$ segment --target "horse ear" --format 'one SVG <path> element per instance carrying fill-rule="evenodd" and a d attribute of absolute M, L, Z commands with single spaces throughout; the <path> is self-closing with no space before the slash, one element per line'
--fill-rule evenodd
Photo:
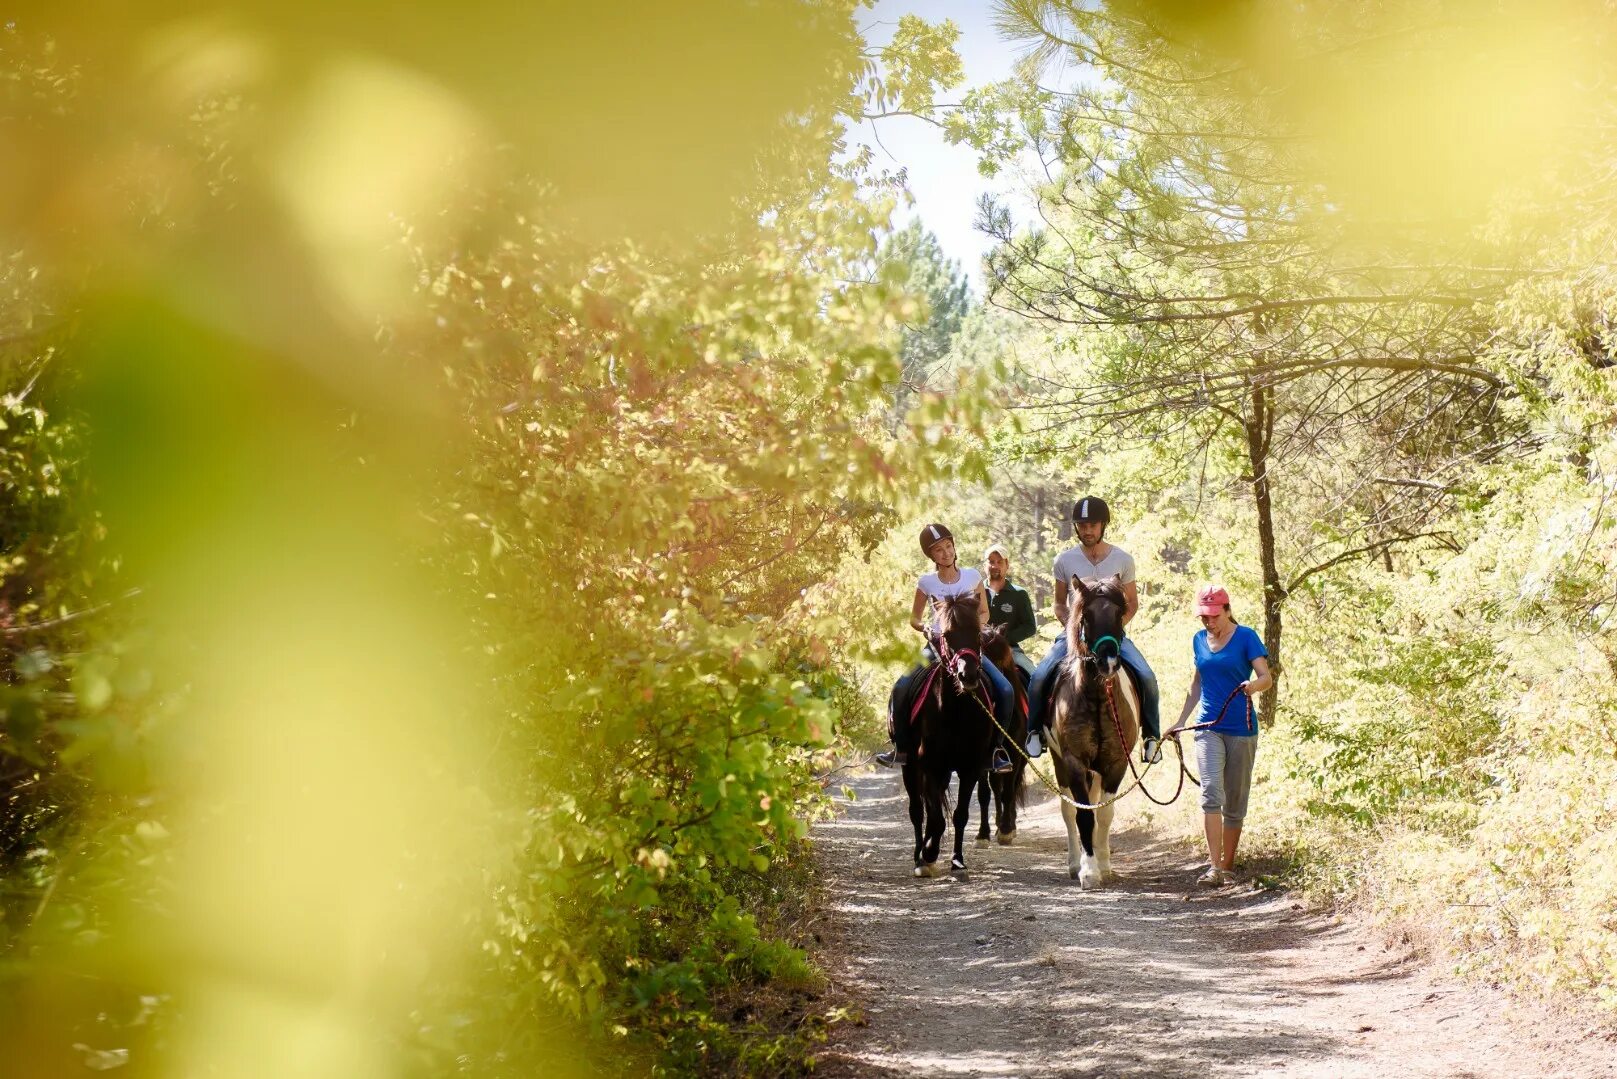
<path fill-rule="evenodd" d="M 1074 574 L 1072 578 L 1073 583 L 1076 590 L 1085 600 L 1092 598 L 1094 590 L 1087 586 L 1078 575 Z"/>

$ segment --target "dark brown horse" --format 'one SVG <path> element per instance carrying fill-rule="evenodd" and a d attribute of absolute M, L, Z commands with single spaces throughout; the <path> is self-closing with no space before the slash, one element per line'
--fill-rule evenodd
<path fill-rule="evenodd" d="M 1073 576 L 1067 627 L 1069 654 L 1056 678 L 1049 709 L 1053 763 L 1059 786 L 1076 802 L 1096 806 L 1117 793 L 1128 770 L 1128 755 L 1138 739 L 1140 710 L 1132 675 L 1119 659 L 1125 602 L 1120 580 L 1115 576 L 1087 582 Z M 1096 810 L 1075 808 L 1063 800 L 1060 808 L 1068 831 L 1069 872 L 1085 889 L 1099 885 L 1111 876 L 1109 834 L 1113 813 L 1111 805 Z"/>
<path fill-rule="evenodd" d="M 937 606 L 941 645 L 938 664 L 929 672 L 916 719 L 916 748 L 902 770 L 915 836 L 915 876 L 942 876 L 938 861 L 951 776 L 960 777 L 959 795 L 953 810 L 954 848 L 951 870 L 965 870 L 962 845 L 973 789 L 989 765 L 995 731 L 988 710 L 993 707 L 987 680 L 981 669 L 981 627 L 978 601 L 975 594 L 941 601 Z"/>
<path fill-rule="evenodd" d="M 1012 844 L 1017 825 L 1017 808 L 1025 803 L 1025 775 L 1027 761 L 1019 749 L 1026 741 L 1027 699 L 1023 673 L 1016 663 L 1010 643 L 1005 638 L 1001 627 L 991 625 L 984 629 L 982 639 L 983 656 L 997 667 L 1012 685 L 1015 697 L 1011 723 L 1006 729 L 1010 736 L 1006 749 L 1012 762 L 1012 771 L 1008 773 L 990 773 L 980 780 L 979 793 L 980 823 L 977 841 L 979 847 L 989 844 L 989 800 L 993 798 L 998 842 L 1003 845 Z"/>

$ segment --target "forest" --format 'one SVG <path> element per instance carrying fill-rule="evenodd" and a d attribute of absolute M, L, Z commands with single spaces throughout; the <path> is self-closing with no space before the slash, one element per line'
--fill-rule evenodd
<path fill-rule="evenodd" d="M 887 689 L 916 649 L 907 616 L 922 524 L 947 520 L 968 560 L 1001 541 L 1053 640 L 1048 573 L 1080 494 L 1105 495 L 1142 581 L 1137 637 L 1174 703 L 1189 680 L 1190 597 L 1221 581 L 1273 660 L 1257 779 L 1268 822 L 1248 847 L 1297 896 L 1428 928 L 1443 962 L 1480 982 L 1609 1014 L 1617 1000 L 1617 112 L 1610 5 L 1128 0 L 996 0 L 996 30 L 1022 57 L 1012 78 L 965 86 L 958 25 L 905 14 L 878 45 L 861 0 L 698 0 L 675 6 L 151 3 L 21 6 L 1 30 L 0 194 L 0 1035 L 10 1075 L 800 1075 L 836 1029 L 861 1020 L 816 960 L 813 825 L 828 816 L 841 773 L 884 745 Z M 850 124 L 888 117 L 930 124 L 1018 193 L 977 208 L 990 247 L 976 284 L 907 207 L 906 176 L 848 138 Z"/>

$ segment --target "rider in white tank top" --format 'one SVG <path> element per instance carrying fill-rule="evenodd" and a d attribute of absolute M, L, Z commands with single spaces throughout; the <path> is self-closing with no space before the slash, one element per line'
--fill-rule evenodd
<path fill-rule="evenodd" d="M 917 589 L 925 594 L 933 603 L 934 609 L 929 623 L 934 633 L 938 631 L 936 608 L 937 601 L 944 599 L 974 594 L 983 581 L 979 571 L 970 567 L 960 567 L 958 571 L 959 577 L 955 582 L 943 582 L 936 571 L 922 576 L 917 583 Z"/>

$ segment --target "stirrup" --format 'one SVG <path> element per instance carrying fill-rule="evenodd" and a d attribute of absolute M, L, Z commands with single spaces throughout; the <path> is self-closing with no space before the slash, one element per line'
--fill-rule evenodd
<path fill-rule="evenodd" d="M 1043 748 L 1039 732 L 1036 730 L 1031 732 L 1027 740 L 1026 745 L 1027 755 L 1031 758 L 1037 758 L 1043 754 Z"/>
<path fill-rule="evenodd" d="M 1148 737 L 1142 740 L 1140 758 L 1142 763 L 1149 764 L 1161 763 L 1162 758 L 1161 739 Z"/>
<path fill-rule="evenodd" d="M 1014 767 L 1008 754 L 1003 747 L 996 747 L 993 752 L 991 764 L 991 770 L 996 774 L 1006 774 L 1014 771 Z"/>
<path fill-rule="evenodd" d="M 908 755 L 904 751 L 894 748 L 873 755 L 876 762 L 886 767 L 901 767 L 907 763 Z"/>

